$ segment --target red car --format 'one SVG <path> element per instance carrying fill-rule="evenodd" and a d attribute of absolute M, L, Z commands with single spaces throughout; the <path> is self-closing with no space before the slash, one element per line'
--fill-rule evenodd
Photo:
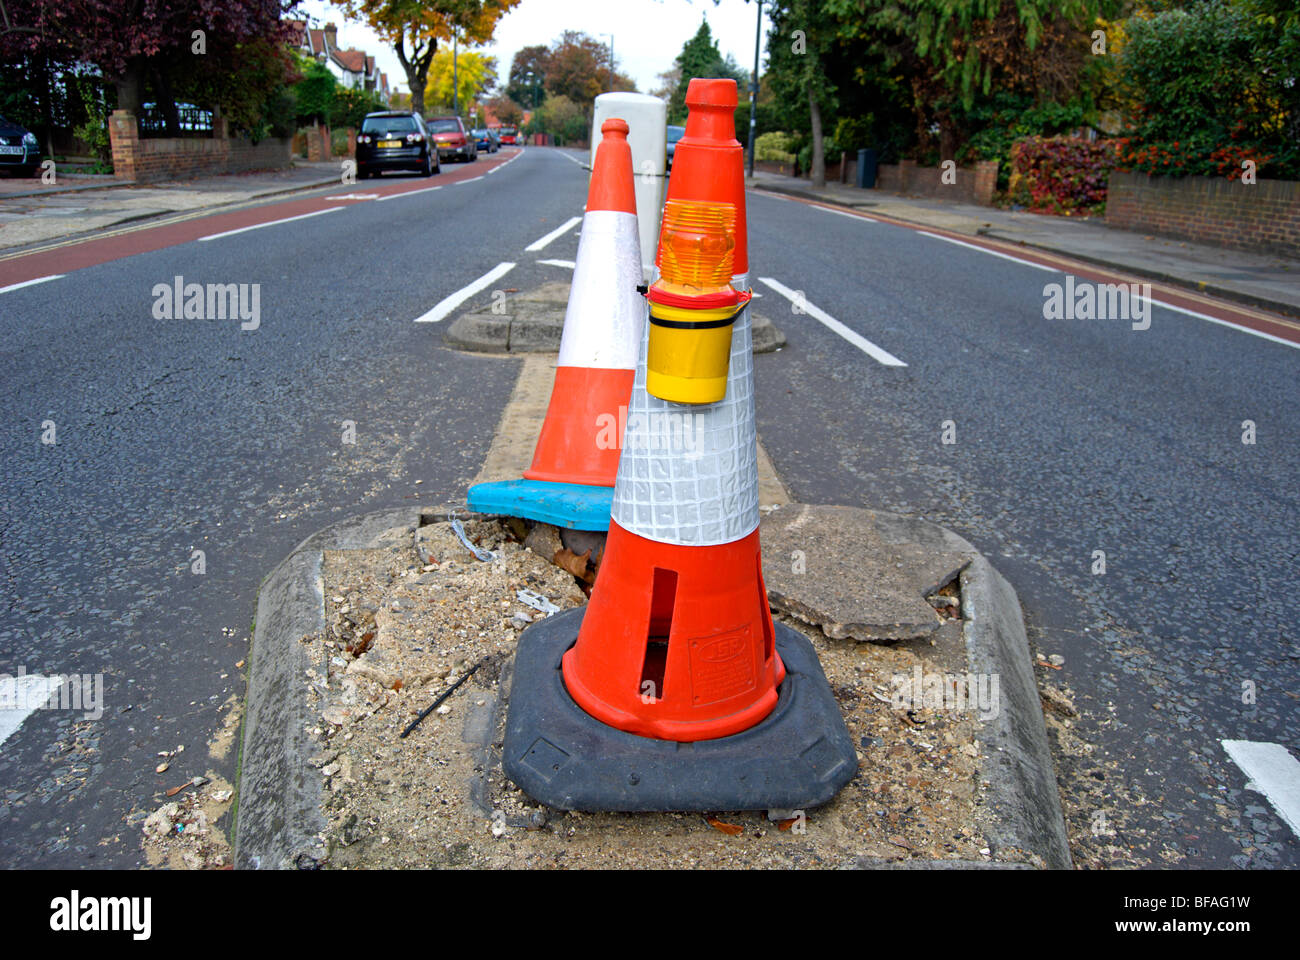
<path fill-rule="evenodd" d="M 456 116 L 441 116 L 427 118 L 426 122 L 432 138 L 435 143 L 440 159 L 449 159 L 456 158 L 468 162 L 477 160 L 478 152 L 475 138 L 471 135 L 461 119 Z"/>
<path fill-rule="evenodd" d="M 512 126 L 502 126 L 499 130 L 499 142 L 503 145 L 515 145 L 519 143 L 520 139 L 517 128 Z"/>

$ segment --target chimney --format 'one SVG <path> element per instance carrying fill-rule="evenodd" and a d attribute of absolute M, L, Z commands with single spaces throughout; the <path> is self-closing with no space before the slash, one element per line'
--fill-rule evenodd
<path fill-rule="evenodd" d="M 327 22 L 324 28 L 324 32 L 328 49 L 337 49 L 337 26 L 331 22 Z"/>

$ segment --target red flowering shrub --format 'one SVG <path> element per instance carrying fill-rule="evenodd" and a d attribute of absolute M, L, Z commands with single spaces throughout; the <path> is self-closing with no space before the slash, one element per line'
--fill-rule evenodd
<path fill-rule="evenodd" d="M 1032 210 L 1069 215 L 1076 213 L 1100 213 L 1104 209 L 1109 171 L 1115 166 L 1115 150 L 1110 141 L 1093 141 L 1064 137 L 1032 137 L 1017 141 L 1012 147 L 1012 198 L 1024 203 Z"/>

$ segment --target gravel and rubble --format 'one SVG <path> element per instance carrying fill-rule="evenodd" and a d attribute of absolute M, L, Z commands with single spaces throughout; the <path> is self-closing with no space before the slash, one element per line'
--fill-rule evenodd
<path fill-rule="evenodd" d="M 991 852 L 978 827 L 981 797 L 979 715 L 967 709 L 899 698 L 900 681 L 965 671 L 961 646 L 937 638 L 882 644 L 829 639 L 816 627 L 779 617 L 812 639 L 860 754 L 860 773 L 832 802 L 816 810 L 640 814 L 562 812 L 537 804 L 502 776 L 500 754 L 515 645 L 523 628 L 547 615 L 520 597 L 541 597 L 561 610 L 582 605 L 589 591 L 598 544 L 576 542 L 551 528 L 510 520 L 472 518 L 462 521 L 467 540 L 494 559 L 478 561 L 446 521 L 393 530 L 366 550 L 324 551 L 322 568 L 326 614 L 324 634 L 304 637 L 313 665 L 303 678 L 302 695 L 311 699 L 317 751 L 310 761 L 324 776 L 325 868 L 436 867 L 843 867 L 913 860 L 989 861 Z M 930 598 L 940 620 L 960 622 L 955 580 Z M 403 730 L 442 693 L 472 670 L 474 674 L 403 739 Z"/>

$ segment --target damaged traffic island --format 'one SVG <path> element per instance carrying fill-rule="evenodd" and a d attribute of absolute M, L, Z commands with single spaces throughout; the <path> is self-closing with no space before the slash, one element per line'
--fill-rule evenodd
<path fill-rule="evenodd" d="M 263 584 L 251 668 L 235 855 L 239 867 L 586 867 L 673 866 L 790 867 L 1015 865 L 1061 867 L 1070 864 L 1018 607 L 1001 577 L 966 542 L 933 524 L 852 508 L 785 505 L 763 517 L 764 570 L 777 620 L 801 632 L 814 646 L 860 758 L 857 775 L 828 805 L 798 812 L 728 811 L 647 814 L 567 812 L 537 804 L 503 775 L 500 754 L 519 632 L 546 615 L 536 597 L 563 611 L 584 605 L 600 543 L 564 543 L 560 530 L 516 520 L 473 518 L 462 524 L 468 541 L 494 558 L 480 561 L 457 537 L 445 510 L 390 511 L 337 526 L 310 539 Z M 851 602 L 843 571 L 868 569 L 876 562 L 899 606 L 893 613 L 878 604 L 856 617 L 822 604 L 838 590 Z M 897 624 L 907 638 L 832 639 L 816 622 Z M 433 701 L 474 667 L 474 673 L 403 740 L 401 733 Z M 935 698 L 936 689 L 976 675 L 974 698 Z M 861 553 L 819 549 L 819 538 L 830 530 Z M 992 709 L 986 699 L 994 675 L 1000 679 Z"/>

